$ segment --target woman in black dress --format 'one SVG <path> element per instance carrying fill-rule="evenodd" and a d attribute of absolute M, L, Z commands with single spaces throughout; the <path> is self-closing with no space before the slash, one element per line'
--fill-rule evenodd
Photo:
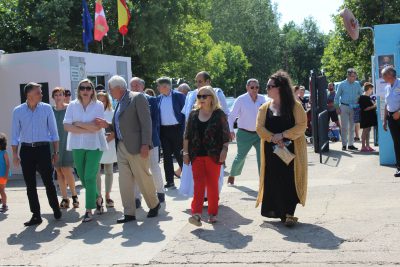
<path fill-rule="evenodd" d="M 364 83 L 364 95 L 360 96 L 359 103 L 361 111 L 361 118 L 360 125 L 363 130 L 362 133 L 362 145 L 361 152 L 371 152 L 376 151 L 370 147 L 370 134 L 371 128 L 377 125 L 376 103 L 371 99 L 371 94 L 372 96 L 374 86 L 370 83 Z"/>
<path fill-rule="evenodd" d="M 268 96 L 273 100 L 261 106 L 258 114 L 257 123 L 257 132 L 260 136 L 262 140 L 262 162 L 259 193 L 257 201 L 257 205 L 262 201 L 261 215 L 270 218 L 279 218 L 288 226 L 292 226 L 298 221 L 294 215 L 296 207 L 298 203 L 305 204 L 306 193 L 307 189 L 307 154 L 306 147 L 305 132 L 307 125 L 307 119 L 306 114 L 301 104 L 295 99 L 290 80 L 289 75 L 281 70 L 270 77 L 267 86 Z M 295 159 L 288 165 L 279 157 L 273 152 L 276 146 L 282 147 L 286 146 L 288 150 L 296 155 Z"/>

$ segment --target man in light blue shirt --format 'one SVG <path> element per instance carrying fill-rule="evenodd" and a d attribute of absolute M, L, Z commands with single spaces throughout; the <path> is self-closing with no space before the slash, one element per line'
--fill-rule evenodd
<path fill-rule="evenodd" d="M 359 98 L 363 93 L 361 85 L 356 81 L 357 77 L 355 69 L 351 68 L 347 70 L 347 79 L 340 83 L 338 90 L 335 97 L 335 105 L 337 112 L 341 119 L 342 150 L 358 150 L 354 145 L 354 135 L 355 131 L 354 114 L 354 109 L 358 107 L 358 102 Z"/>
<path fill-rule="evenodd" d="M 384 117 L 383 126 L 384 130 L 387 131 L 388 125 L 393 141 L 396 159 L 396 164 L 397 170 L 394 176 L 396 177 L 400 177 L 400 79 L 397 78 L 396 70 L 391 66 L 387 66 L 382 71 L 382 76 L 386 83 L 388 83 L 385 89 L 386 90 L 385 99 L 386 104 L 385 107 L 385 113 Z"/>
<path fill-rule="evenodd" d="M 178 176 L 174 170 L 173 159 L 172 154 L 176 159 L 179 166 L 182 170 L 183 161 L 181 153 L 183 146 L 183 135 L 185 124 L 185 116 L 181 112 L 185 103 L 186 96 L 178 91 L 172 90 L 172 85 L 170 77 L 162 77 L 157 80 L 157 87 L 161 95 L 157 96 L 158 102 L 158 108 L 160 116 L 160 138 L 163 151 L 164 163 L 164 168 L 166 183 L 165 188 L 171 189 L 175 188 L 174 180 L 174 176 Z"/>
<path fill-rule="evenodd" d="M 62 215 L 58 204 L 57 193 L 52 179 L 53 165 L 58 159 L 58 145 L 59 138 L 54 114 L 51 105 L 41 102 L 42 96 L 41 85 L 36 83 L 31 82 L 26 85 L 24 90 L 27 100 L 26 102 L 16 107 L 13 112 L 12 127 L 12 139 L 11 143 L 13 152 L 13 163 L 15 168 L 21 164 L 24 179 L 26 184 L 29 203 L 32 214 L 32 218 L 23 225 L 27 226 L 38 225 L 42 222 L 39 202 L 36 185 L 36 171 L 39 172 L 45 186 L 48 200 L 56 219 L 60 219 Z M 51 156 L 50 143 L 52 143 L 53 149 L 53 153 Z M 22 147 L 18 156 L 18 146 Z"/>

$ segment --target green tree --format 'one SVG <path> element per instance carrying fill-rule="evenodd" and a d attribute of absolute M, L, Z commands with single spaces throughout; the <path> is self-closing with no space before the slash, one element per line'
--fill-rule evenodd
<path fill-rule="evenodd" d="M 328 45 L 326 46 L 322 60 L 323 67 L 328 77 L 333 81 L 339 81 L 345 79 L 347 68 L 354 67 L 357 69 L 360 79 L 368 79 L 371 75 L 371 57 L 373 53 L 373 37 L 371 31 L 367 30 L 360 31 L 360 38 L 353 42 L 346 32 L 341 18 L 338 14 L 333 17 L 335 24 L 335 29 L 330 35 Z M 389 1 L 381 0 L 345 0 L 344 5 L 340 8 L 346 7 L 350 9 L 358 20 L 360 25 L 366 27 L 372 27 L 378 24 L 400 23 L 400 0 L 393 0 Z"/>
<path fill-rule="evenodd" d="M 270 0 L 212 0 L 212 7 L 208 13 L 209 20 L 212 22 L 213 30 L 211 35 L 216 42 L 226 41 L 234 45 L 239 45 L 243 50 L 251 65 L 247 76 L 260 79 L 261 81 L 265 81 L 266 77 L 276 70 L 280 66 L 279 51 L 279 36 L 278 15 Z"/>
<path fill-rule="evenodd" d="M 240 47 L 232 46 L 226 43 L 217 46 L 211 36 L 212 28 L 211 22 L 206 20 L 206 15 L 210 8 L 211 0 L 204 1 L 186 0 L 140 0 L 128 2 L 132 17 L 123 45 L 122 36 L 118 33 L 116 1 L 104 1 L 103 5 L 110 29 L 107 36 L 103 40 L 104 51 L 100 42 L 92 42 L 89 47 L 90 52 L 132 57 L 132 73 L 143 78 L 151 85 L 157 77 L 164 75 L 175 77 L 181 77 L 191 80 L 198 71 L 212 67 L 212 75 L 217 78 L 227 74 L 227 79 L 218 78 L 221 82 L 221 87 L 226 86 L 230 88 L 236 86 L 246 74 L 249 64 Z M 1 0 L 0 5 L 0 48 L 10 53 L 50 49 L 83 50 L 82 37 L 82 15 L 81 0 Z M 221 64 L 215 61 L 211 66 L 208 60 L 214 49 L 220 49 L 225 61 Z M 87 1 L 90 12 L 94 18 L 95 1 Z"/>
<path fill-rule="evenodd" d="M 324 51 L 326 36 L 320 31 L 316 22 L 313 18 L 307 18 L 301 25 L 297 25 L 293 22 L 285 24 L 282 31 L 282 49 L 281 53 L 282 57 L 282 64 L 287 71 L 288 71 L 292 78 L 294 83 L 308 86 L 309 75 L 311 70 L 318 70 L 321 66 L 321 59 Z"/>
<path fill-rule="evenodd" d="M 213 85 L 224 89 L 226 95 L 236 96 L 245 91 L 244 89 L 248 71 L 251 66 L 241 47 L 236 45 L 236 46 L 222 41 L 220 44 L 214 46 L 210 52 L 207 55 L 206 69 L 213 73 Z"/>

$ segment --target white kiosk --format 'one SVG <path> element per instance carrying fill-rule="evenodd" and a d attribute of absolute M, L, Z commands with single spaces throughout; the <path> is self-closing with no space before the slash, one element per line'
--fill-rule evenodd
<path fill-rule="evenodd" d="M 57 86 L 60 86 L 71 90 L 73 100 L 74 99 L 78 82 L 85 78 L 91 79 L 95 85 L 102 84 L 107 87 L 108 81 L 110 77 L 117 74 L 123 77 L 128 81 L 132 77 L 131 68 L 131 58 L 124 57 L 62 50 L 47 50 L 45 51 L 39 51 L 0 55 L 0 131 L 7 134 L 10 145 L 12 112 L 14 107 L 25 101 L 25 97 L 23 93 L 23 88 L 27 83 L 32 81 L 42 84 L 43 96 L 43 101 L 52 104 L 51 95 L 52 89 Z"/>

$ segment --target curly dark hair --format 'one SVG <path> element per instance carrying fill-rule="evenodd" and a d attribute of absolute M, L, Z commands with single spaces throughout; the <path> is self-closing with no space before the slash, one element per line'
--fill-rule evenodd
<path fill-rule="evenodd" d="M 7 138 L 5 134 L 4 133 L 0 133 L 0 151 L 6 150 L 7 144 Z"/>
<path fill-rule="evenodd" d="M 280 108 L 281 116 L 288 119 L 292 119 L 293 117 L 293 110 L 295 105 L 295 101 L 292 83 L 290 77 L 288 73 L 282 70 L 280 70 L 270 76 L 269 79 L 273 80 L 275 85 L 275 86 L 279 88 L 280 100 Z"/>

